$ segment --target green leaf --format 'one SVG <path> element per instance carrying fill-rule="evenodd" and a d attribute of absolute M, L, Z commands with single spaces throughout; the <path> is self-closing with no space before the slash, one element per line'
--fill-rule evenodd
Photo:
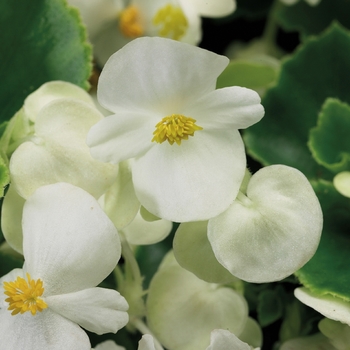
<path fill-rule="evenodd" d="M 295 5 L 291 6 L 281 5 L 276 8 L 275 16 L 277 20 L 284 29 L 290 31 L 299 31 L 304 38 L 310 35 L 315 35 L 320 33 L 330 25 L 332 21 L 336 20 L 346 27 L 350 29 L 350 19 L 349 15 L 350 9 L 350 2 L 347 0 L 323 0 L 316 6 L 310 6 L 304 1 L 300 1 Z"/>
<path fill-rule="evenodd" d="M 310 131 L 309 147 L 316 161 L 327 168 L 332 172 L 337 173 L 350 168 L 350 106 L 345 103 L 341 103 L 338 99 L 328 98 L 324 104 L 318 118 L 317 126 Z"/>
<path fill-rule="evenodd" d="M 350 283 L 350 252 L 350 224 L 349 220 L 350 206 L 350 199 L 343 196 L 337 192 L 331 182 L 321 181 L 312 184 L 320 201 L 324 215 L 324 228 L 319 246 L 313 258 L 296 273 L 301 283 L 311 291 L 322 295 L 328 293 L 346 300 L 350 302 L 350 291 L 349 287 Z"/>
<path fill-rule="evenodd" d="M 277 69 L 271 65 L 249 61 L 231 61 L 230 63 L 224 71 L 219 77 L 217 81 L 217 88 L 221 88 L 231 86 L 241 86 L 256 90 L 258 89 L 266 88 L 277 80 L 278 73 Z"/>
<path fill-rule="evenodd" d="M 22 105 L 25 98 L 45 82 L 52 80 L 65 80 L 85 88 L 89 87 L 87 81 L 91 71 L 91 46 L 87 44 L 85 30 L 81 23 L 77 10 L 67 7 L 65 0 L 17 0 L 15 1 L 1 1 L 0 6 L 0 60 L 1 64 L 0 71 L 1 82 L 0 91 L 0 103 L 2 107 L 0 113 L 0 122 L 10 119 Z"/>
<path fill-rule="evenodd" d="M 350 81 L 350 36 L 348 32 L 338 25 L 334 25 L 318 38 L 310 39 L 298 49 L 294 55 L 282 63 L 279 79 L 276 86 L 268 90 L 262 102 L 265 108 L 265 116 L 260 122 L 245 131 L 244 138 L 249 154 L 265 165 L 276 164 L 285 164 L 299 169 L 310 179 L 320 178 L 331 179 L 333 175 L 325 168 L 315 162 L 307 145 L 310 129 L 316 126 L 317 117 L 322 105 L 327 97 L 334 97 L 350 104 L 350 91 L 348 87 L 348 81 Z"/>
<path fill-rule="evenodd" d="M 19 257 L 15 256 L 14 256 L 3 251 L 0 251 L 0 277 L 4 276 L 6 274 L 11 271 L 15 268 L 22 268 L 23 263 L 23 259 Z"/>
<path fill-rule="evenodd" d="M 258 319 L 261 326 L 265 327 L 271 324 L 281 318 L 283 314 L 284 306 L 281 298 L 279 294 L 281 291 L 277 289 L 271 290 L 273 289 L 268 289 L 261 292 L 259 296 L 259 301 L 257 310 L 258 314 Z M 283 290 L 283 288 L 280 289 Z"/>
<path fill-rule="evenodd" d="M 266 14 L 269 10 L 273 2 L 273 0 L 258 0 L 260 1 L 252 0 L 236 0 L 237 6 L 237 8 L 233 15 L 236 17 L 242 16 L 247 17 L 253 18 L 256 17 L 260 17 Z"/>

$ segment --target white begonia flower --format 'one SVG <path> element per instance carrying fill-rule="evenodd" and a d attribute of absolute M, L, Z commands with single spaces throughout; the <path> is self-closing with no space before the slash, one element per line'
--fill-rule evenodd
<path fill-rule="evenodd" d="M 98 88 L 98 99 L 103 106 L 116 114 L 105 118 L 91 128 L 87 140 L 92 156 L 99 160 L 116 164 L 125 159 L 136 157 L 131 171 L 136 194 L 141 204 L 151 213 L 161 218 L 179 222 L 204 220 L 217 215 L 226 209 L 236 196 L 244 176 L 246 161 L 244 146 L 238 130 L 249 126 L 259 121 L 264 113 L 258 94 L 251 90 L 240 87 L 233 87 L 215 90 L 216 80 L 218 76 L 229 63 L 227 58 L 193 46 L 162 38 L 141 38 L 133 41 L 113 55 L 105 66 L 100 77 Z"/>
<path fill-rule="evenodd" d="M 148 325 L 155 337 L 169 350 L 181 350 L 204 349 L 210 344 L 210 332 L 214 329 L 226 329 L 238 336 L 243 332 L 248 320 L 248 307 L 244 298 L 234 290 L 223 285 L 208 283 L 199 279 L 193 274 L 179 266 L 171 252 L 165 258 L 151 281 L 147 301 L 147 319 Z"/>
<path fill-rule="evenodd" d="M 91 157 L 90 153 L 85 141 L 88 130 L 103 117 L 99 111 L 91 105 L 77 99 L 56 99 L 41 108 L 35 119 L 35 133 L 30 140 L 21 144 L 13 154 L 10 160 L 11 185 L 14 186 L 19 195 L 26 199 L 39 187 L 48 184 L 58 182 L 67 182 L 80 187 L 87 191 L 97 198 L 103 194 L 115 180 L 118 172 L 118 166 L 97 161 Z"/>
<path fill-rule="evenodd" d="M 318 199 L 306 177 L 299 170 L 283 165 L 272 165 L 261 169 L 250 178 L 246 193 L 240 192 L 235 200 L 227 210 L 208 222 L 208 238 L 216 258 L 223 266 L 235 276 L 246 281 L 257 283 L 277 281 L 289 276 L 304 265 L 315 253 L 319 243 L 323 225 L 323 215 Z"/>
<path fill-rule="evenodd" d="M 94 47 L 94 51 L 98 62 L 103 65 L 113 53 L 135 38 L 142 36 L 160 36 L 196 45 L 200 42 L 202 36 L 201 29 L 201 21 L 200 16 L 211 17 L 220 17 L 228 15 L 234 11 L 236 7 L 235 0 L 129 0 L 119 0 L 115 1 L 111 0 L 69 0 L 70 4 L 75 6 L 80 10 L 83 20 L 87 27 L 90 39 Z"/>
<path fill-rule="evenodd" d="M 306 0 L 304 1 L 308 3 L 308 5 L 313 6 L 317 6 L 320 2 L 322 0 Z M 279 0 L 286 5 L 292 5 L 296 4 L 299 0 Z"/>
<path fill-rule="evenodd" d="M 314 309 L 326 317 L 330 319 L 344 323 L 350 326 L 350 302 L 347 301 L 335 296 L 328 294 L 321 295 L 312 291 L 305 287 L 302 287 L 295 289 L 294 294 L 296 298 L 304 304 Z"/>
<path fill-rule="evenodd" d="M 98 334 L 116 332 L 128 323 L 127 302 L 117 291 L 96 287 L 112 272 L 120 257 L 121 247 L 117 230 L 93 197 L 82 189 L 66 183 L 58 183 L 39 188 L 26 202 L 23 213 L 23 247 L 25 262 L 23 269 L 16 269 L 1 278 L 0 282 L 4 289 L 0 297 L 0 329 L 1 347 L 5 349 L 49 350 L 91 350 L 91 345 L 87 335 L 79 326 Z"/>
<path fill-rule="evenodd" d="M 251 350 L 254 348 L 242 341 L 235 335 L 227 330 L 219 329 L 218 329 L 211 331 L 210 346 L 205 349 L 208 350 Z M 255 348 L 255 350 L 260 350 L 260 346 L 259 348 Z"/>

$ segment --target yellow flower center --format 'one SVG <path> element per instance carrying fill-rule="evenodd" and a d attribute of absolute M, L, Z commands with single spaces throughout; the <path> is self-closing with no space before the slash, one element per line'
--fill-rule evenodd
<path fill-rule="evenodd" d="M 188 22 L 183 12 L 180 7 L 178 7 L 168 4 L 160 9 L 155 15 L 152 21 L 154 25 L 159 27 L 158 35 L 163 37 L 167 37 L 176 40 L 180 40 L 186 32 L 188 27 Z"/>
<path fill-rule="evenodd" d="M 192 118 L 186 117 L 182 115 L 176 114 L 172 114 L 174 115 L 164 117 L 160 122 L 156 124 L 156 129 L 153 133 L 154 137 L 153 136 L 152 142 L 162 143 L 167 140 L 172 146 L 176 142 L 179 146 L 182 140 L 187 140 L 189 136 L 194 136 L 194 132 L 198 130 L 202 130 L 203 128 L 195 124 L 196 120 Z"/>
<path fill-rule="evenodd" d="M 130 38 L 136 38 L 142 36 L 144 33 L 144 29 L 142 25 L 141 17 L 139 9 L 136 6 L 132 5 L 126 8 L 120 13 L 119 22 L 119 27 L 124 36 Z"/>
<path fill-rule="evenodd" d="M 32 315 L 35 315 L 37 311 L 41 312 L 43 309 L 47 308 L 47 304 L 40 298 L 44 292 L 43 283 L 39 278 L 37 281 L 31 279 L 30 274 L 26 273 L 28 281 L 23 278 L 19 277 L 13 282 L 4 282 L 3 285 L 5 291 L 4 293 L 9 297 L 5 301 L 9 303 L 8 310 L 13 310 L 11 314 L 15 315 L 19 313 L 23 314 L 25 312 L 30 311 Z"/>

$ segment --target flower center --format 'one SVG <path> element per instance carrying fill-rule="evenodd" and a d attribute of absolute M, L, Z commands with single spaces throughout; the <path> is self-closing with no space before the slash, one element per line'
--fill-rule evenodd
<path fill-rule="evenodd" d="M 176 114 L 172 114 L 174 115 L 164 117 L 160 122 L 156 124 L 156 129 L 153 133 L 154 137 L 153 136 L 152 142 L 162 143 L 167 140 L 171 146 L 175 141 L 179 146 L 182 140 L 187 140 L 189 136 L 194 136 L 194 132 L 198 130 L 202 130 L 203 128 L 195 124 L 196 120 L 192 118 L 186 117 L 182 115 Z"/>
<path fill-rule="evenodd" d="M 32 280 L 29 273 L 26 273 L 28 281 L 23 278 L 19 277 L 14 281 L 10 282 L 4 282 L 3 285 L 5 291 L 4 293 L 9 297 L 4 300 L 9 303 L 8 310 L 13 310 L 11 314 L 15 315 L 19 313 L 23 314 L 25 312 L 30 311 L 32 315 L 35 315 L 37 311 L 41 312 L 43 309 L 47 308 L 47 304 L 39 297 L 43 294 L 44 290 L 43 286 L 43 282 L 39 279 L 36 281 Z"/>
<path fill-rule="evenodd" d="M 119 27 L 122 33 L 125 37 L 132 38 L 136 38 L 142 36 L 144 33 L 144 29 L 142 25 L 141 17 L 139 9 L 136 6 L 132 5 L 126 8 L 120 13 L 119 22 Z"/>
<path fill-rule="evenodd" d="M 188 23 L 186 18 L 183 12 L 180 7 L 178 7 L 168 4 L 160 9 L 155 15 L 152 21 L 154 25 L 159 27 L 158 35 L 163 37 L 167 37 L 176 40 L 180 40 L 186 32 L 188 27 Z"/>

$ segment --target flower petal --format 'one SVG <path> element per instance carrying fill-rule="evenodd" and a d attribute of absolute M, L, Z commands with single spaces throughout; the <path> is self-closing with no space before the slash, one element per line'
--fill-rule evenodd
<path fill-rule="evenodd" d="M 215 216 L 224 211 L 234 199 L 244 176 L 246 161 L 243 143 L 237 130 L 211 130 L 206 132 L 202 130 L 197 132 L 194 137 L 183 141 L 180 146 L 166 143 L 157 144 L 141 158 L 136 159 L 132 171 L 136 195 L 144 207 L 153 214 L 161 218 L 176 222 L 197 221 L 202 221 Z"/>
<path fill-rule="evenodd" d="M 156 350 L 153 338 L 150 334 L 144 334 L 139 342 L 138 350 Z"/>
<path fill-rule="evenodd" d="M 294 294 L 296 298 L 306 305 L 314 309 L 326 317 L 336 321 L 339 321 L 346 324 L 350 326 L 350 303 L 347 301 L 335 296 L 329 295 L 331 294 L 321 295 L 313 292 L 305 287 L 295 289 Z"/>
<path fill-rule="evenodd" d="M 236 336 L 232 333 L 227 330 L 221 329 L 216 329 L 211 332 L 210 341 L 210 346 L 205 349 L 208 350 L 233 350 L 231 349 L 238 350 L 251 350 L 251 348 L 247 343 L 243 342 Z"/>
<path fill-rule="evenodd" d="M 114 341 L 110 340 L 108 340 L 99 344 L 94 347 L 95 350 L 127 350 L 124 347 L 117 345 Z"/>
<path fill-rule="evenodd" d="M 258 283 L 280 280 L 293 273 L 304 265 L 314 254 L 318 246 L 322 230 L 323 220 L 321 208 L 317 198 L 307 178 L 299 171 L 293 168 L 282 165 L 273 165 L 261 169 L 251 177 L 247 190 L 247 196 L 239 195 L 226 212 L 208 221 L 208 237 L 216 257 L 220 263 L 234 275 L 246 281 Z"/>
<path fill-rule="evenodd" d="M 157 111 L 165 115 L 182 112 L 180 107 L 215 89 L 216 80 L 218 76 L 229 63 L 227 58 L 194 46 L 167 39 L 143 37 L 132 41 L 110 57 L 103 70 L 99 80 L 98 91 L 98 99 L 102 106 L 114 112 L 128 110 L 140 110 Z"/>
<path fill-rule="evenodd" d="M 115 164 L 130 158 L 141 155 L 151 148 L 154 144 L 151 142 L 156 123 L 161 119 L 161 116 L 157 117 L 157 115 L 151 117 L 145 113 L 126 112 L 109 116 L 103 119 L 92 127 L 88 133 L 86 142 L 90 149 L 90 153 L 94 158 L 104 162 L 111 162 Z"/>
<path fill-rule="evenodd" d="M 191 273 L 179 266 L 173 256 L 169 253 L 154 276 L 150 284 L 147 305 L 148 314 L 147 319 L 149 327 L 156 337 L 166 348 L 180 350 L 205 349 L 209 344 L 209 335 L 212 330 L 218 328 L 227 329 L 236 334 L 241 333 L 247 321 L 248 311 L 246 301 L 241 295 L 231 288 L 205 282 L 199 279 Z"/>
<path fill-rule="evenodd" d="M 40 278 L 44 281 L 45 296 L 73 292 L 98 285 L 115 267 L 120 257 L 121 251 L 119 236 L 115 227 L 93 197 L 82 189 L 66 183 L 58 183 L 40 188 L 26 201 L 23 212 L 23 248 L 27 269 L 33 279 Z"/>
<path fill-rule="evenodd" d="M 76 99 L 84 102 L 94 106 L 93 100 L 87 92 L 83 89 L 71 83 L 63 81 L 52 81 L 44 84 L 39 88 L 28 96 L 25 100 L 23 106 L 25 115 L 33 122 L 35 122 L 37 116 L 41 109 L 50 102 L 59 99 L 67 98 L 72 99 Z"/>
<path fill-rule="evenodd" d="M 140 204 L 136 196 L 132 182 L 131 165 L 131 161 L 124 161 L 119 164 L 119 170 L 116 182 L 108 189 L 103 198 L 103 206 L 104 210 L 112 221 L 117 229 L 120 230 L 129 225 L 134 219 L 140 208 Z"/>
<path fill-rule="evenodd" d="M 118 169 L 115 165 L 103 163 L 92 158 L 85 141 L 88 130 L 97 122 L 103 118 L 97 109 L 83 102 L 67 99 L 50 102 L 43 108 L 37 117 L 35 125 L 36 136 L 33 138 L 33 142 L 26 142 L 19 146 L 11 157 L 10 166 L 11 177 L 16 190 L 22 197 L 27 198 L 40 186 L 58 182 L 67 182 L 83 188 L 97 198 L 103 194 L 116 178 Z"/>
<path fill-rule="evenodd" d="M 236 4 L 235 0 L 205 0 L 207 1 L 199 0 L 181 0 L 183 1 L 187 1 L 191 3 L 196 9 L 199 14 L 204 17 L 221 17 L 226 16 L 233 12 L 236 8 Z"/>
<path fill-rule="evenodd" d="M 158 243 L 168 236 L 171 231 L 172 227 L 172 222 L 163 219 L 157 220 L 151 222 L 144 220 L 139 211 L 136 216 L 132 222 L 122 230 L 125 237 L 130 244 L 139 245 L 145 245 Z"/>
<path fill-rule="evenodd" d="M 120 329 L 126 325 L 129 319 L 127 311 L 129 306 L 125 299 L 115 290 L 95 287 L 72 293 L 50 296 L 44 299 L 49 308 L 64 317 L 78 324 L 87 330 L 98 334 L 102 334 L 110 332 L 116 333 Z"/>
<path fill-rule="evenodd" d="M 245 88 L 234 86 L 215 90 L 204 96 L 186 109 L 188 115 L 197 120 L 198 124 L 204 128 L 219 129 L 231 128 L 236 129 L 244 129 L 260 121 L 264 114 L 264 109 L 260 102 L 260 97 L 255 91 Z"/>
<path fill-rule="evenodd" d="M 13 186 L 11 185 L 8 190 L 4 199 L 1 212 L 1 228 L 4 236 L 9 245 L 15 250 L 21 254 L 23 254 L 23 244 L 22 221 L 22 214 L 23 208 L 25 201 L 22 197 L 18 195 Z"/>
<path fill-rule="evenodd" d="M 0 310 L 0 328 L 1 348 L 8 350 L 12 349 L 39 350 L 78 350 L 91 350 L 91 345 L 89 339 L 86 333 L 76 324 L 55 313 L 48 309 L 45 310 L 33 316 L 29 313 L 20 314 L 13 316 L 8 310 Z"/>

